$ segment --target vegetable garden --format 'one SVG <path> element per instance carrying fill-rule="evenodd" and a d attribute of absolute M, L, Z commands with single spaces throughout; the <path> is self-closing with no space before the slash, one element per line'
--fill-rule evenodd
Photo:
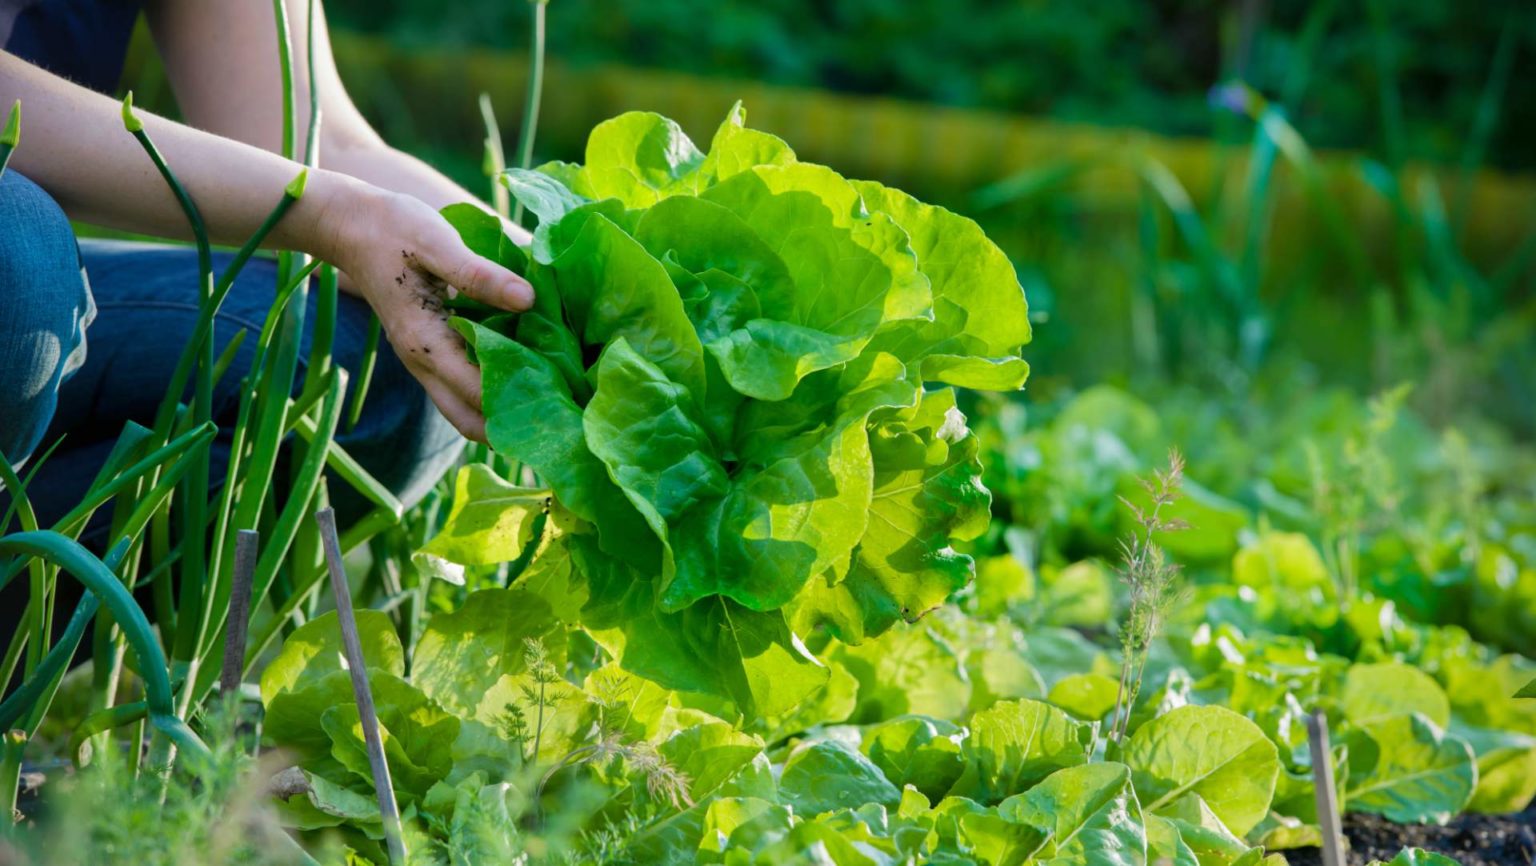
<path fill-rule="evenodd" d="M 488 437 L 422 506 L 407 511 L 331 439 L 367 396 L 328 356 L 337 280 L 329 266 L 281 253 L 282 284 L 246 380 L 226 483 L 209 497 L 210 390 L 229 362 L 206 327 L 188 347 L 153 428 L 130 426 L 87 499 L 56 527 L 39 527 L 26 502 L 27 478 L 5 465 L 0 582 L 27 581 L 28 616 L 6 649 L 2 786 L 20 820 L 0 844 L 0 862 L 839 864 L 1174 866 L 1530 863 L 1536 833 L 1536 451 L 1494 423 L 1428 424 L 1405 385 L 1369 397 L 1256 368 L 1229 393 L 1175 381 L 1097 386 L 1025 400 L 1034 325 L 1015 264 L 972 218 L 802 159 L 734 105 L 705 145 L 659 113 L 627 112 L 592 129 L 581 161 L 532 165 L 534 108 L 510 169 L 489 121 L 486 165 L 508 211 L 533 229 L 532 245 L 516 246 L 493 215 L 464 204 L 443 212 L 471 249 L 529 278 L 534 309 L 509 315 L 460 297 L 446 303 L 482 376 Z M 1252 104 L 1255 163 L 1309 168 L 1279 115 Z M 342 484 L 366 500 L 368 512 L 341 533 L 315 518 Z M 198 214 L 127 101 L 122 118 L 199 226 Z M 236 271 L 305 188 L 300 174 L 232 267 Z M 92 553 L 75 539 L 92 515 L 108 515 L 112 546 Z M 214 274 L 203 238 L 206 318 L 234 276 Z M 301 366 L 304 297 L 319 294 L 317 336 Z M 1237 298 L 1228 311 L 1239 345 L 1260 304 Z M 1454 256 L 1448 266 L 1472 293 L 1494 283 Z M 1192 211 L 1172 214 L 1193 248 L 1205 237 Z M 86 586 L 73 610 L 53 611 L 66 581 Z M 273 486 L 281 443 L 293 452 L 282 496 Z M 0 144 L 0 164 L 25 127 L 15 111 Z M 288 129 L 289 154 L 305 161 L 307 135 Z M 1404 218 L 1432 231 L 1429 206 Z"/>

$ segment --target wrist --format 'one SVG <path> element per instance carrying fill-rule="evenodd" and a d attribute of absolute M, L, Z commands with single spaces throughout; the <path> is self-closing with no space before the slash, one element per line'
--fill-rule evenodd
<path fill-rule="evenodd" d="M 363 247 L 366 242 L 362 236 L 374 225 L 390 194 L 365 182 L 339 172 L 310 168 L 310 175 L 303 194 L 293 205 L 274 233 L 274 246 L 307 254 L 342 269 L 346 268 L 352 252 Z"/>

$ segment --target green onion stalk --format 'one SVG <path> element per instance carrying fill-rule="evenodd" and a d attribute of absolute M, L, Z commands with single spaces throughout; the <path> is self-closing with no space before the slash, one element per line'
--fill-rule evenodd
<path fill-rule="evenodd" d="M 518 153 L 518 166 L 524 169 L 531 168 L 540 110 L 545 66 L 546 18 L 547 0 L 529 0 L 533 13 L 533 23 L 530 40 L 530 66 L 522 126 L 519 134 Z M 519 201 L 514 207 L 512 219 L 514 223 L 522 224 L 523 206 Z"/>
<path fill-rule="evenodd" d="M 21 104 L 19 98 L 13 105 L 9 113 L 5 126 L 0 132 L 0 177 L 3 175 L 11 154 L 19 142 L 21 111 Z"/>

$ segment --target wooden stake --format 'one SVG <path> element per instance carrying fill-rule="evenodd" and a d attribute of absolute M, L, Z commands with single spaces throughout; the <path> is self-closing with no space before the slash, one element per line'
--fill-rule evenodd
<path fill-rule="evenodd" d="M 404 866 L 406 858 L 399 812 L 381 739 L 379 725 L 366 671 L 366 665 L 354 616 L 333 509 L 327 507 L 317 512 L 316 519 L 329 572 L 347 661 L 381 813 L 382 821 L 391 861 L 396 866 Z"/>
<path fill-rule="evenodd" d="M 258 559 L 260 534 L 254 530 L 240 530 L 237 535 L 228 624 L 220 682 L 220 693 L 227 699 L 238 690 L 243 678 L 249 621 L 249 611 L 254 573 Z"/>
<path fill-rule="evenodd" d="M 1316 709 L 1308 716 L 1307 723 L 1318 820 L 1322 837 L 1322 849 L 1324 866 L 1346 866 L 1341 821 L 1336 796 L 1331 749 L 1326 717 L 1322 711 Z"/>

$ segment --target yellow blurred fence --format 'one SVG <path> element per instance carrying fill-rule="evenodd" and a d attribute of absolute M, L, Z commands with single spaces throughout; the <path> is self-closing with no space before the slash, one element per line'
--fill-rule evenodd
<path fill-rule="evenodd" d="M 673 118 L 703 145 L 734 100 L 744 100 L 751 124 L 786 138 L 803 158 L 832 165 L 850 176 L 880 178 L 956 204 L 967 199 L 971 191 L 1017 173 L 1070 161 L 1088 167 L 1071 178 L 1073 194 L 1091 206 L 1134 208 L 1140 187 L 1130 159 L 1151 159 L 1167 167 L 1196 201 L 1207 201 L 1217 189 L 1240 192 L 1247 168 L 1243 152 L 1202 139 L 1173 138 L 1133 129 L 1110 128 L 894 100 L 618 66 L 579 67 L 552 60 L 547 71 L 540 151 L 579 157 L 587 131 L 600 120 L 628 110 L 654 110 Z M 527 74 L 524 56 L 477 51 L 403 50 L 379 38 L 337 33 L 334 44 L 344 79 L 371 115 L 407 110 L 413 133 L 473 153 L 482 135 L 475 97 L 489 92 L 509 140 L 515 135 Z M 1470 259 L 1497 258 L 1516 246 L 1536 224 L 1536 179 L 1481 170 L 1465 178 L 1451 169 L 1409 166 L 1401 177 L 1410 196 L 1432 179 L 1446 199 L 1464 205 L 1463 238 Z M 1357 156 L 1322 153 L 1318 159 L 1326 191 L 1350 226 L 1370 238 L 1390 236 L 1392 217 L 1385 199 L 1364 181 Z M 1309 203 L 1302 187 L 1283 167 L 1278 174 L 1274 218 L 1305 223 Z M 1303 232 L 1296 244 L 1315 242 Z"/>

